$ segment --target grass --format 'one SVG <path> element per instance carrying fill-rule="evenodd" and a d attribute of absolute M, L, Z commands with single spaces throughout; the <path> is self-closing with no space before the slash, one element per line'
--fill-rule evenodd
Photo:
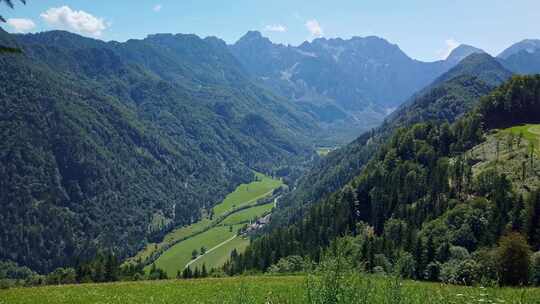
<path fill-rule="evenodd" d="M 335 150 L 334 148 L 320 147 L 322 148 L 317 148 L 316 151 L 319 156 L 324 157 L 328 155 L 328 154 L 334 150 Z"/>
<path fill-rule="evenodd" d="M 237 212 L 227 217 L 221 224 L 224 225 L 242 224 L 250 222 L 251 220 L 259 218 L 270 212 L 274 206 L 274 203 L 268 203 L 270 204 L 261 205 L 257 206 Z"/>
<path fill-rule="evenodd" d="M 530 193 L 531 189 L 536 189 L 540 181 L 540 162 L 537 155 L 531 160 L 529 142 L 538 142 L 540 135 L 536 135 L 535 132 L 540 133 L 540 125 L 523 125 L 506 129 L 490 134 L 486 137 L 486 141 L 475 147 L 465 154 L 476 160 L 473 168 L 473 172 L 475 176 L 490 169 L 495 169 L 500 173 L 504 173 L 512 182 L 516 191 L 520 194 L 525 194 Z M 523 134 L 523 140 L 519 143 L 517 136 L 514 136 L 513 145 L 509 146 L 510 132 L 514 135 Z M 540 152 L 537 148 L 537 153 Z"/>
<path fill-rule="evenodd" d="M 167 250 L 154 262 L 156 266 L 166 271 L 169 277 L 175 277 L 177 272 L 183 270 L 186 264 L 192 260 L 192 253 L 194 249 L 200 252 L 201 247 L 204 247 L 208 250 L 233 237 L 242 226 L 243 225 L 234 225 L 231 232 L 228 226 L 218 226 L 210 229 L 205 232 L 189 238 L 173 246 Z M 146 270 L 147 270 L 151 267 L 147 265 Z"/>
<path fill-rule="evenodd" d="M 202 232 L 210 226 L 212 222 L 206 218 L 198 222 L 191 225 L 179 228 L 174 230 L 170 233 L 165 236 L 163 242 L 159 243 L 150 243 L 134 257 L 128 261 L 135 261 L 139 260 L 144 261 L 148 258 L 155 252 L 160 250 L 169 244 L 174 244 L 180 241 Z"/>
<path fill-rule="evenodd" d="M 523 138 L 528 141 L 528 142 L 533 143 L 536 148 L 536 151 L 539 152 L 540 150 L 540 125 L 536 124 L 525 124 L 527 125 L 522 125 L 509 128 L 505 130 L 502 131 L 505 132 L 511 132 L 515 134 L 516 135 L 523 134 Z"/>
<path fill-rule="evenodd" d="M 201 268 L 204 264 L 208 270 L 212 268 L 216 268 L 220 267 L 226 263 L 230 256 L 230 254 L 235 248 L 239 252 L 243 252 L 250 243 L 249 238 L 238 236 L 238 237 L 222 246 L 213 251 L 206 254 L 200 259 L 193 263 L 191 267 L 193 269 L 197 268 Z"/>
<path fill-rule="evenodd" d="M 164 250 L 168 251 L 167 247 L 175 247 L 176 244 L 185 240 L 222 223 L 223 219 L 228 222 L 224 223 L 228 225 L 238 222 L 247 222 L 258 214 L 261 216 L 271 210 L 268 206 L 264 207 L 256 206 L 254 210 L 246 209 L 239 211 L 240 215 L 236 215 L 235 209 L 255 204 L 258 200 L 270 195 L 273 190 L 278 188 L 283 185 L 282 181 L 278 180 L 257 172 L 255 172 L 257 180 L 251 183 L 240 185 L 219 204 L 214 207 L 214 220 L 210 220 L 209 218 L 205 218 L 189 226 L 178 228 L 166 235 L 161 243 L 150 243 L 135 256 L 127 260 L 127 263 L 141 261 L 146 261 L 154 255 Z M 231 214 L 228 218 L 222 219 L 225 214 Z M 233 219 L 229 219 L 232 215 Z"/>
<path fill-rule="evenodd" d="M 247 184 L 243 184 L 237 187 L 235 191 L 229 194 L 223 201 L 223 202 L 217 205 L 213 208 L 215 216 L 218 216 L 226 214 L 232 210 L 255 203 L 260 199 L 270 195 L 273 190 L 283 185 L 282 181 L 271 178 L 260 173 L 256 173 L 257 181 Z"/>
<path fill-rule="evenodd" d="M 299 304 L 318 303 L 306 300 L 306 278 L 301 276 L 278 277 L 262 276 L 213 279 L 191 280 L 176 280 L 152 282 L 132 282 L 126 283 L 56 286 L 0 290 L 0 304 L 88 304 L 92 303 L 127 304 L 159 303 L 163 304 L 184 303 L 199 303 L 203 304 L 224 303 L 295 303 Z M 398 304 L 453 303 L 457 304 L 472 303 L 482 303 L 531 304 L 538 303 L 540 298 L 540 289 L 486 288 L 474 288 L 407 281 L 393 285 L 391 280 L 373 277 L 365 280 L 366 299 L 357 299 L 353 303 L 381 304 L 385 303 Z M 345 304 L 350 302 L 335 302 Z"/>

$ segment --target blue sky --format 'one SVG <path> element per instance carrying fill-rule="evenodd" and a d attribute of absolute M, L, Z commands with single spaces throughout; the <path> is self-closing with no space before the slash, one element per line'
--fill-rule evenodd
<path fill-rule="evenodd" d="M 463 42 L 479 47 L 495 55 L 512 44 L 526 38 L 540 38 L 540 0 L 324 0 L 274 0 L 270 1 L 254 0 L 125 0 L 94 1 L 83 0 L 28 0 L 27 6 L 17 4 L 14 11 L 4 6 L 0 7 L 0 14 L 11 21 L 4 28 L 9 31 L 31 32 L 55 29 L 64 29 L 105 40 L 124 41 L 131 38 L 143 38 L 150 33 L 194 33 L 200 36 L 216 36 L 230 43 L 234 42 L 249 30 L 258 30 L 275 42 L 296 45 L 319 36 L 349 38 L 353 36 L 377 35 L 397 44 L 410 56 L 416 59 L 430 61 L 444 57 L 452 48 Z"/>

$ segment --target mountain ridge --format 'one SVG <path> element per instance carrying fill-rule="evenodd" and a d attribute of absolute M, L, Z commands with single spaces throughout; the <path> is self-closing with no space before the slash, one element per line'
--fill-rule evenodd
<path fill-rule="evenodd" d="M 294 46 L 274 43 L 257 31 L 250 31 L 229 47 L 231 51 L 255 80 L 282 96 L 301 105 L 319 121 L 321 126 L 330 133 L 327 137 L 334 133 L 347 133 L 347 140 L 355 138 L 362 132 L 379 124 L 389 112 L 398 106 L 415 92 L 421 89 L 443 73 L 459 62 L 459 58 L 481 50 L 464 45 L 451 54 L 448 60 L 432 62 L 422 62 L 411 58 L 397 46 L 378 36 L 354 37 L 350 39 L 332 38 L 319 38 Z M 322 119 L 320 113 L 331 108 L 335 115 Z"/>

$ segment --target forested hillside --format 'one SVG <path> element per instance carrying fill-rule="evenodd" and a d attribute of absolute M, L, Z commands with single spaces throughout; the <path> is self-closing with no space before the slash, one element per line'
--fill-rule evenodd
<path fill-rule="evenodd" d="M 273 221 L 276 226 L 301 217 L 303 209 L 342 187 L 358 174 L 380 147 L 393 133 L 398 127 L 409 127 L 416 123 L 433 121 L 438 122 L 453 122 L 463 114 L 472 109 L 480 97 L 486 95 L 493 89 L 495 84 L 499 84 L 510 77 L 511 73 L 493 58 L 486 54 L 473 54 L 465 59 L 458 65 L 439 77 L 434 83 L 419 92 L 386 119 L 382 126 L 364 134 L 348 145 L 331 153 L 320 161 L 300 179 L 295 190 L 281 200 L 279 214 L 274 217 Z"/>
<path fill-rule="evenodd" d="M 0 260 L 13 261 L 43 273 L 92 257 L 98 250 L 113 251 L 119 258 L 134 253 L 152 238 L 173 227 L 192 223 L 238 185 L 253 180 L 252 168 L 267 173 L 286 172 L 312 155 L 308 139 L 316 127 L 311 119 L 292 105 L 253 85 L 245 75 L 223 42 L 213 38 L 201 39 L 192 35 L 159 35 L 123 43 L 107 43 L 60 31 L 26 35 L 9 35 L 1 30 L 0 41 L 21 47 L 23 54 L 0 54 L 0 113 L 0 173 Z"/>
<path fill-rule="evenodd" d="M 473 171 L 473 165 L 478 161 L 475 155 L 492 130 L 517 124 L 540 123 L 540 76 L 516 77 L 481 99 L 475 109 L 453 123 L 424 122 L 396 130 L 361 172 L 343 187 L 319 203 L 310 207 L 304 218 L 289 226 L 276 229 L 254 241 L 244 254 L 234 258 L 226 268 L 231 274 L 247 269 L 267 269 L 282 258 L 294 255 L 302 255 L 317 261 L 322 250 L 337 238 L 352 235 L 356 245 L 354 253 L 359 266 L 370 272 L 383 272 L 396 271 L 406 277 L 465 284 L 492 281 L 508 284 L 528 284 L 529 250 L 540 251 L 539 189 L 537 184 L 521 195 L 513 185 L 518 182 L 499 169 L 498 158 L 490 163 L 489 169 Z M 534 139 L 527 142 L 523 135 L 505 138 L 509 149 L 531 147 L 531 153 L 517 153 L 513 156 L 522 158 L 524 168 L 518 168 L 524 179 L 538 175 L 537 156 Z M 497 158 L 504 149 L 497 144 Z"/>

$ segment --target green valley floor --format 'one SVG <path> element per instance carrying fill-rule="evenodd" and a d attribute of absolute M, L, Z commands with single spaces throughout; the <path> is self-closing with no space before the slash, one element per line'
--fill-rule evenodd
<path fill-rule="evenodd" d="M 281 181 L 259 173 L 255 173 L 257 179 L 252 183 L 240 185 L 219 204 L 213 208 L 213 217 L 206 216 L 200 221 L 189 226 L 176 229 L 167 235 L 162 242 L 149 244 L 130 261 L 153 261 L 156 266 L 166 271 L 169 277 L 174 277 L 186 267 L 201 268 L 204 264 L 207 269 L 218 268 L 225 263 L 234 249 L 241 253 L 249 244 L 249 238 L 238 234 L 239 230 L 247 224 L 271 212 L 275 204 L 275 199 L 268 201 L 274 191 L 284 185 Z M 197 251 L 197 258 L 193 259 L 193 251 Z M 147 272 L 151 267 L 151 263 L 147 263 Z M 202 248 L 207 251 L 201 255 Z"/>

